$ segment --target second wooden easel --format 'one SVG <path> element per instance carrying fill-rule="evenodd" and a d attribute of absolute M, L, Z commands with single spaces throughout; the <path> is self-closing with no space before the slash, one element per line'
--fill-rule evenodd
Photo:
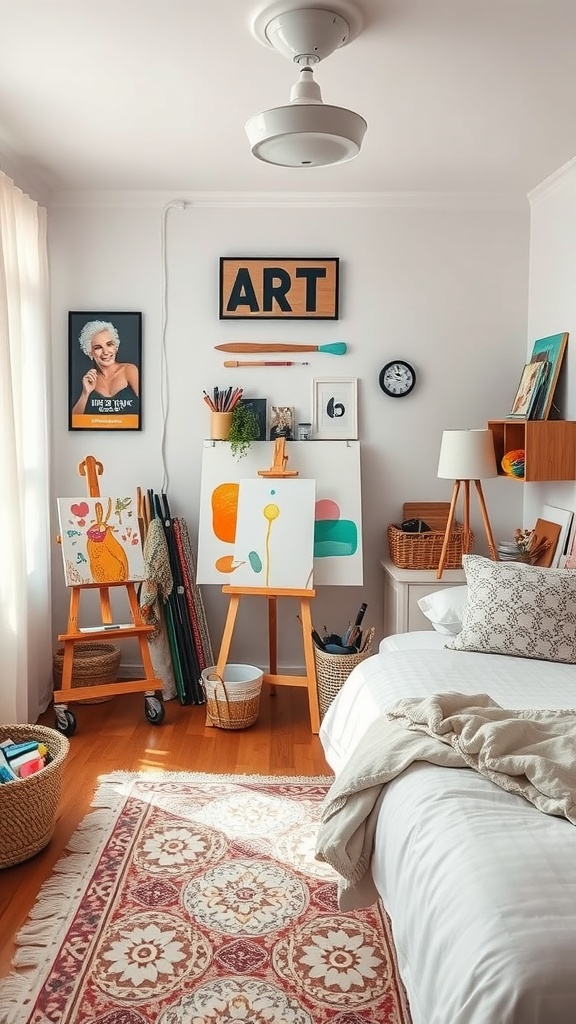
<path fill-rule="evenodd" d="M 76 727 L 75 715 L 67 709 L 67 702 L 137 692 L 145 693 L 145 715 L 152 724 L 160 724 L 164 717 L 164 706 L 154 693 L 162 688 L 162 681 L 155 676 L 149 650 L 147 637 L 155 628 L 143 623 L 134 582 L 102 584 L 90 583 L 71 587 L 70 602 L 66 632 L 58 636 L 64 647 L 61 688 L 53 693 L 57 729 L 69 737 L 74 734 Z M 144 670 L 144 679 L 116 681 L 92 686 L 72 687 L 72 676 L 75 645 L 100 640 L 110 641 L 112 635 L 116 639 L 131 637 L 137 639 Z M 98 589 L 101 618 L 101 628 L 92 629 L 88 632 L 81 630 L 78 625 L 80 598 L 82 591 Z M 126 590 L 132 621 L 132 625 L 117 627 L 112 625 L 113 621 L 110 594 L 110 586 L 123 586 Z M 87 477 L 88 495 L 92 497 L 100 497 L 98 477 L 103 471 L 103 465 L 90 455 L 78 467 L 80 475 Z"/>

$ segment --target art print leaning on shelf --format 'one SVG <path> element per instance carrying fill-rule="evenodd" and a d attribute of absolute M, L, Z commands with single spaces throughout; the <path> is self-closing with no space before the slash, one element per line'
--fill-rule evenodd
<path fill-rule="evenodd" d="M 545 376 L 538 386 L 538 392 L 530 413 L 530 419 L 541 420 L 548 419 L 553 403 L 554 395 L 569 335 L 567 332 L 535 340 L 530 360 L 530 364 L 545 363 Z"/>
<path fill-rule="evenodd" d="M 534 363 L 528 363 L 524 366 L 514 402 L 508 417 L 514 418 L 531 419 L 531 413 L 540 394 L 540 388 L 547 375 L 546 371 L 548 367 L 548 362 L 538 362 Z"/>
<path fill-rule="evenodd" d="M 142 313 L 69 312 L 69 430 L 141 430 L 141 351 Z"/>
<path fill-rule="evenodd" d="M 272 406 L 271 413 L 269 440 L 276 440 L 282 438 L 289 440 L 294 440 L 294 411 L 293 407 L 281 406 Z"/>

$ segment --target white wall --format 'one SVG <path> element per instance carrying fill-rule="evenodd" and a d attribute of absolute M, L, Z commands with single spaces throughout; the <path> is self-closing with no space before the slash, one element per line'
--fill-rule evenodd
<path fill-rule="evenodd" d="M 531 217 L 528 340 L 528 353 L 535 339 L 567 331 L 570 335 L 559 385 L 554 398 L 563 419 L 576 419 L 576 362 L 572 354 L 576 341 L 576 162 L 572 161 L 540 185 L 530 195 Z M 527 527 L 533 526 L 545 503 L 576 511 L 576 486 L 573 482 L 532 484 L 525 487 L 524 521 Z"/>
<path fill-rule="evenodd" d="M 487 419 L 508 413 L 523 362 L 526 340 L 529 221 L 528 205 L 495 208 L 479 199 L 472 208 L 454 200 L 407 199 L 395 206 L 384 200 L 335 202 L 285 200 L 244 202 L 227 198 L 170 210 L 166 217 L 167 316 L 165 339 L 170 384 L 165 449 L 172 514 L 186 517 L 194 541 L 196 535 L 203 440 L 208 433 L 208 411 L 201 390 L 232 383 L 245 387 L 245 394 L 296 407 L 296 419 L 309 419 L 312 376 L 356 376 L 359 380 L 359 419 L 362 454 L 365 587 L 320 589 L 312 614 L 317 628 L 344 629 L 362 599 L 369 603 L 365 621 L 382 635 L 382 575 L 378 560 L 387 555 L 386 526 L 400 519 L 404 500 L 450 500 L 452 485 L 436 478 L 440 437 L 445 427 L 482 427 Z M 163 488 L 163 425 L 160 395 L 163 277 L 161 238 L 163 197 L 59 198 L 50 211 L 54 370 L 54 497 L 85 492 L 76 466 L 88 453 L 104 463 L 106 489 Z M 141 433 L 67 432 L 67 310 L 143 311 L 143 429 Z M 337 322 L 222 322 L 218 320 L 218 259 L 225 255 L 341 257 L 341 319 Z M 311 354 L 309 367 L 224 370 L 216 344 L 229 340 L 284 341 L 319 344 L 338 338 L 347 341 L 350 353 L 344 357 Z M 522 520 L 522 489 L 510 481 L 486 481 L 485 495 L 496 539 L 508 535 Z M 264 608 L 242 607 L 231 658 L 266 664 Z M 418 385 L 406 400 L 388 399 L 378 388 L 378 373 L 386 360 L 404 356 L 417 369 Z M 294 609 L 280 607 L 280 662 L 288 666 L 302 663 Z M 218 648 L 226 605 L 218 587 L 203 588 L 214 646 Z M 55 547 L 54 574 L 55 633 L 64 628 L 67 603 L 59 554 Z M 480 551 L 486 550 L 474 500 L 471 507 Z"/>

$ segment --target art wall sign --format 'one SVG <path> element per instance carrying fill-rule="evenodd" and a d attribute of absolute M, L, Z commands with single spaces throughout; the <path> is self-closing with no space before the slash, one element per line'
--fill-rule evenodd
<path fill-rule="evenodd" d="M 282 258 L 220 257 L 220 298 L 219 319 L 254 319 L 335 320 L 339 318 L 339 258 Z"/>

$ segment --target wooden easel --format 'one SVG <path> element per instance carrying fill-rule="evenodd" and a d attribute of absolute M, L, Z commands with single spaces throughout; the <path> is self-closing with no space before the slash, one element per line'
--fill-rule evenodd
<path fill-rule="evenodd" d="M 273 685 L 307 686 L 308 695 L 311 730 L 315 734 L 319 733 L 320 719 L 312 635 L 312 623 L 310 607 L 310 601 L 315 595 L 315 590 L 254 588 L 246 587 L 223 586 L 222 593 L 231 596 L 216 667 L 217 673 L 221 678 L 227 662 L 240 600 L 241 596 L 266 596 L 268 605 L 269 672 L 263 675 L 263 681 Z M 302 676 L 277 673 L 277 600 L 280 596 L 299 599 L 306 674 Z M 207 725 L 212 724 L 207 718 Z"/>
<path fill-rule="evenodd" d="M 259 470 L 258 475 L 262 477 L 277 478 L 292 478 L 298 476 L 298 471 L 286 469 L 288 458 L 285 452 L 285 448 L 286 438 L 280 438 L 275 441 L 273 465 L 269 470 Z"/>
<path fill-rule="evenodd" d="M 271 684 L 272 694 L 275 685 L 306 686 L 308 690 L 309 709 L 312 733 L 319 733 L 320 719 L 314 653 L 312 637 L 312 623 L 310 607 L 310 601 L 315 595 L 315 590 L 307 589 L 282 589 L 223 586 L 222 593 L 231 596 L 216 667 L 217 674 L 222 677 L 227 662 L 240 600 L 241 596 L 266 596 L 268 604 L 268 625 L 269 671 L 263 675 L 263 681 Z M 277 600 L 280 596 L 300 599 L 300 612 L 306 672 L 304 676 L 277 673 Z M 298 471 L 286 469 L 288 457 L 285 453 L 285 437 L 275 441 L 273 466 L 268 470 L 257 471 L 260 477 L 281 478 L 298 476 Z M 207 717 L 207 725 L 212 724 Z"/>
<path fill-rule="evenodd" d="M 57 636 L 64 648 L 61 688 L 53 693 L 58 729 L 68 735 L 72 735 L 75 730 L 75 718 L 66 708 L 66 702 L 128 693 L 143 692 L 146 696 L 145 708 L 146 716 L 152 724 L 160 724 L 164 716 L 164 707 L 155 696 L 155 691 L 162 689 L 162 681 L 155 677 L 146 636 L 154 631 L 154 626 L 146 625 L 142 619 L 134 582 L 106 584 L 84 584 L 71 587 L 70 601 L 66 633 Z M 137 638 L 145 674 L 143 679 L 117 681 L 92 686 L 72 687 L 72 675 L 75 644 L 120 638 Z M 80 597 L 83 590 L 99 590 L 100 609 L 102 628 L 83 633 L 78 626 Z M 133 625 L 110 629 L 113 621 L 109 587 L 123 586 L 126 591 Z M 103 465 L 90 455 L 78 467 L 80 475 L 87 477 L 89 497 L 100 497 L 98 477 L 103 471 Z"/>

